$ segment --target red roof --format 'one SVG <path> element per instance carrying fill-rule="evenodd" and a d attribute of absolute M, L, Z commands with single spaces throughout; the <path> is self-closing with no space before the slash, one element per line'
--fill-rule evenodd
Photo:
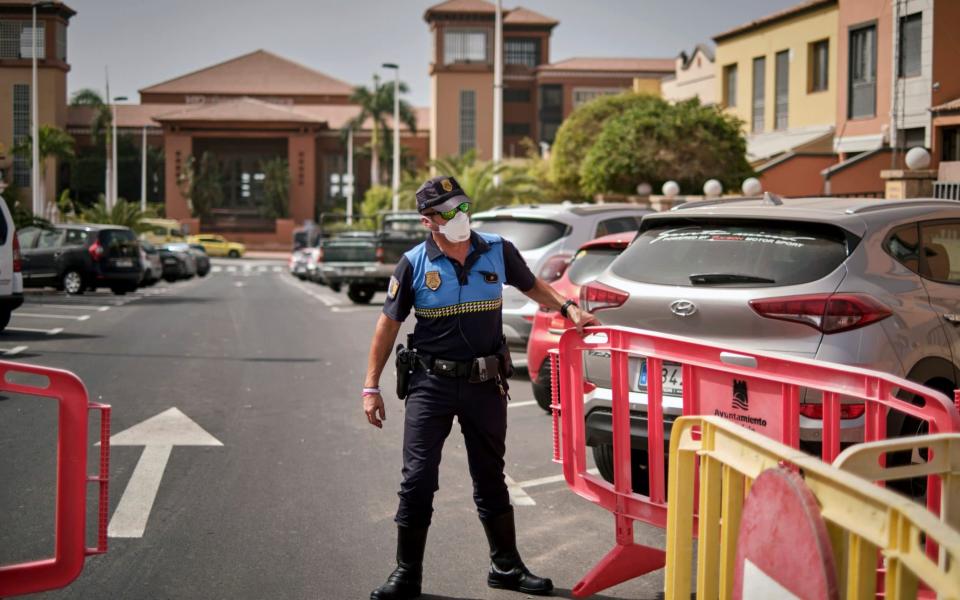
<path fill-rule="evenodd" d="M 188 105 L 182 105 L 178 110 L 170 111 L 167 104 L 168 110 L 153 117 L 159 122 L 196 121 L 231 122 L 243 121 L 283 123 L 322 123 L 322 121 L 292 107 L 266 102 L 254 98 L 244 97 L 220 102 Z"/>
<path fill-rule="evenodd" d="M 458 15 L 488 15 L 492 18 L 497 10 L 494 4 L 485 0 L 448 0 L 430 7 L 425 12 L 424 19 L 429 22 L 436 16 L 443 15 L 453 16 Z M 559 22 L 551 18 L 531 10 L 521 7 L 511 9 L 503 8 L 503 24 L 510 25 L 546 26 L 555 27 Z"/>
<path fill-rule="evenodd" d="M 838 0 L 807 0 L 799 4 L 794 6 L 771 14 L 743 25 L 738 26 L 714 36 L 713 40 L 717 42 L 729 38 L 745 33 L 754 29 L 763 27 L 811 11 L 817 10 L 825 6 L 837 4 Z"/>
<path fill-rule="evenodd" d="M 935 114 L 942 112 L 949 112 L 953 111 L 960 110 L 960 98 L 956 98 L 947 102 L 931 108 L 930 111 Z"/>
<path fill-rule="evenodd" d="M 321 95 L 350 95 L 354 89 L 352 85 L 264 50 L 258 50 L 251 53 L 154 85 L 141 89 L 140 93 L 253 95 L 260 96 Z"/>
<path fill-rule="evenodd" d="M 592 58 L 576 57 L 538 67 L 538 71 L 595 71 L 618 72 L 651 72 L 674 73 L 675 67 L 675 59 L 671 58 Z"/>
<path fill-rule="evenodd" d="M 507 25 L 538 25 L 555 26 L 559 24 L 559 21 L 523 7 L 517 7 L 507 12 L 503 19 L 503 23 Z"/>

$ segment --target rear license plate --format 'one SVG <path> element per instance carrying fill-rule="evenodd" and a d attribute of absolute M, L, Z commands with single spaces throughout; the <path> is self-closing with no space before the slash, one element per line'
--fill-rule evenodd
<path fill-rule="evenodd" d="M 133 260 L 128 258 L 122 258 L 120 259 L 115 259 L 114 263 L 116 267 L 124 268 L 128 268 L 133 266 Z"/>
<path fill-rule="evenodd" d="M 663 394 L 673 396 L 682 396 L 682 366 L 674 363 L 663 363 L 661 370 L 661 379 Z M 642 390 L 646 390 L 647 384 L 647 362 L 643 359 L 639 380 L 639 386 Z"/>

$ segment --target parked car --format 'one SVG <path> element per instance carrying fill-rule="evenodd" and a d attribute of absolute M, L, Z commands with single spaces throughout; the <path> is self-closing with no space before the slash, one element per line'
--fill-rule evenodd
<path fill-rule="evenodd" d="M 49 228 L 27 227 L 18 232 L 23 260 L 24 286 L 34 288 L 51 286 L 73 295 L 104 287 L 111 289 L 115 294 L 122 295 L 137 288 L 143 272 L 138 241 L 133 231 L 128 228 L 114 225 L 80 224 L 65 224 Z"/>
<path fill-rule="evenodd" d="M 596 280 L 581 288 L 582 305 L 605 324 L 639 327 L 744 349 L 774 352 L 873 369 L 899 376 L 951 395 L 960 382 L 960 208 L 956 201 L 837 198 L 780 199 L 769 195 L 764 199 L 693 202 L 668 212 L 645 216 L 635 242 Z M 601 352 L 587 352 L 584 361 L 586 379 L 598 387 L 587 395 L 585 409 L 587 438 L 602 476 L 612 479 L 610 357 Z M 646 371 L 643 357 L 630 357 L 629 370 L 633 465 L 646 468 Z M 803 390 L 800 409 L 800 447 L 819 455 L 822 433 L 822 406 L 819 394 Z M 662 371 L 665 443 L 669 441 L 670 425 L 682 411 L 682 372 L 677 365 L 665 364 Z M 841 443 L 846 445 L 863 439 L 864 405 L 842 398 Z M 921 422 L 898 415 L 887 422 L 889 435 L 918 434 Z M 646 485 L 646 476 L 633 479 Z"/>
<path fill-rule="evenodd" d="M 540 306 L 534 318 L 527 347 L 528 369 L 531 381 L 534 397 L 540 407 L 548 411 L 552 401 L 551 380 L 551 367 L 547 352 L 558 347 L 560 337 L 566 329 L 573 327 L 573 323 L 561 315 L 559 311 Z M 567 298 L 578 298 L 581 286 L 591 281 L 601 274 L 630 243 L 636 235 L 636 230 L 604 236 L 587 242 L 581 246 L 571 260 L 570 265 L 559 279 L 551 284 L 560 294 Z"/>
<path fill-rule="evenodd" d="M 166 244 L 159 247 L 158 249 L 163 266 L 163 279 L 168 282 L 174 282 L 181 279 L 191 279 L 197 274 L 197 265 L 195 256 L 189 251 L 189 247 L 185 244 Z"/>
<path fill-rule="evenodd" d="M 307 264 L 309 247 L 303 247 L 296 250 L 291 254 L 289 265 L 289 272 L 302 281 L 307 279 Z"/>
<path fill-rule="evenodd" d="M 245 253 L 245 247 L 242 243 L 236 242 L 232 242 L 220 235 L 212 234 L 202 234 L 188 237 L 189 243 L 201 245 L 208 256 L 218 257 L 241 258 Z"/>
<path fill-rule="evenodd" d="M 162 278 L 163 274 L 163 265 L 157 248 L 152 244 L 145 240 L 140 240 L 141 261 L 143 268 L 143 275 L 139 285 L 144 286 L 152 286 Z"/>
<path fill-rule="evenodd" d="M 149 227 L 142 232 L 140 237 L 157 245 L 174 242 L 182 242 L 186 241 L 186 233 L 183 226 L 178 221 L 173 219 L 153 218 L 145 218 L 141 220 L 141 224 Z"/>
<path fill-rule="evenodd" d="M 321 284 L 328 283 L 323 279 L 321 267 L 323 253 L 322 249 L 318 247 L 305 249 L 306 257 L 306 261 L 307 279 L 313 282 Z M 336 291 L 340 291 L 338 286 Z"/>
<path fill-rule="evenodd" d="M 397 264 L 404 253 L 423 241 L 428 233 L 421 223 L 421 216 L 416 212 L 383 213 L 377 231 L 351 231 L 342 233 L 333 238 L 321 240 L 320 245 L 323 259 L 320 265 L 320 278 L 334 289 L 338 289 L 342 285 L 347 286 L 347 295 L 356 304 L 367 304 L 377 291 L 386 291 Z"/>
<path fill-rule="evenodd" d="M 194 256 L 197 266 L 197 275 L 204 278 L 210 271 L 211 267 L 211 263 L 203 245 L 192 243 L 188 245 L 190 251 Z"/>
<path fill-rule="evenodd" d="M 0 331 L 6 328 L 14 310 L 21 306 L 24 300 L 23 293 L 22 258 L 19 242 L 11 214 L 5 202 L 0 201 Z"/>
<path fill-rule="evenodd" d="M 476 230 L 500 235 L 514 244 L 534 274 L 549 282 L 555 281 L 562 276 L 575 252 L 588 240 L 609 234 L 637 230 L 641 217 L 653 211 L 634 204 L 575 204 L 567 202 L 561 204 L 523 205 L 500 207 L 473 215 L 471 219 Z M 538 309 L 538 305 L 513 287 L 506 287 L 503 296 L 503 325 L 510 349 L 516 353 L 525 353 L 533 319 Z M 521 366 L 525 363 L 525 358 L 518 356 L 517 361 Z"/>

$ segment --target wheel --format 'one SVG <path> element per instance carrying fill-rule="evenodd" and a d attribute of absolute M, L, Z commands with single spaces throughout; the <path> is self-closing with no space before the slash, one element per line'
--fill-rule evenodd
<path fill-rule="evenodd" d="M 632 488 L 634 492 L 645 495 L 649 495 L 648 468 L 648 455 L 647 451 L 632 449 L 631 454 L 631 470 Z M 613 450 L 612 445 L 604 445 L 593 446 L 593 454 L 595 463 L 600 474 L 606 481 L 613 483 L 614 479 Z M 665 456 L 664 463 L 664 474 L 667 474 L 667 460 Z"/>
<path fill-rule="evenodd" d="M 86 286 L 85 286 L 82 275 L 78 271 L 72 270 L 66 272 L 61 279 L 61 284 L 64 291 L 70 295 L 79 295 L 83 293 Z"/>
<path fill-rule="evenodd" d="M 124 295 L 130 291 L 129 287 L 121 285 L 115 285 L 110 288 L 113 294 L 120 296 Z"/>
<path fill-rule="evenodd" d="M 342 287 L 343 286 L 339 283 L 332 283 L 328 286 L 333 292 L 338 293 L 341 291 Z"/>
<path fill-rule="evenodd" d="M 358 304 L 365 304 L 369 303 L 374 294 L 374 290 L 372 287 L 357 285 L 350 285 L 347 294 L 351 301 Z"/>
<path fill-rule="evenodd" d="M 538 372 L 537 383 L 531 383 L 534 397 L 538 405 L 549 414 L 552 413 L 550 406 L 552 404 L 551 379 L 551 370 L 549 357 L 543 361 L 543 362 Z"/>
<path fill-rule="evenodd" d="M 177 281 L 178 277 L 174 275 L 164 275 L 163 277 L 164 281 L 168 282 L 169 283 L 173 283 Z"/>
<path fill-rule="evenodd" d="M 234 259 L 236 259 L 240 257 L 239 251 L 235 250 L 230 250 L 228 253 L 228 257 Z"/>
<path fill-rule="evenodd" d="M 927 477 L 916 477 L 887 482 L 887 487 L 916 500 L 925 503 L 927 486 Z M 906 415 L 898 429 L 889 433 L 889 437 L 910 437 L 928 434 L 928 424 L 924 421 Z M 904 466 L 919 462 L 925 462 L 929 459 L 927 450 L 918 450 L 919 457 L 914 457 L 911 452 L 904 451 L 886 453 L 886 467 Z M 955 385 L 941 378 L 922 384 L 945 394 L 948 398 L 952 398 Z M 918 396 L 907 400 L 922 406 L 923 402 Z"/>
<path fill-rule="evenodd" d="M 0 331 L 4 330 L 9 323 L 11 316 L 11 310 L 5 309 L 0 309 Z"/>

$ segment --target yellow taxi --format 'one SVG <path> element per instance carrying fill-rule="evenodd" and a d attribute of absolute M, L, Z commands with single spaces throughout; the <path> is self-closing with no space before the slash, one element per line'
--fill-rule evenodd
<path fill-rule="evenodd" d="M 190 236 L 189 242 L 202 245 L 206 253 L 210 256 L 223 256 L 233 258 L 241 258 L 245 252 L 245 246 L 241 243 L 229 241 L 222 236 L 214 234 L 201 234 L 199 235 Z"/>

